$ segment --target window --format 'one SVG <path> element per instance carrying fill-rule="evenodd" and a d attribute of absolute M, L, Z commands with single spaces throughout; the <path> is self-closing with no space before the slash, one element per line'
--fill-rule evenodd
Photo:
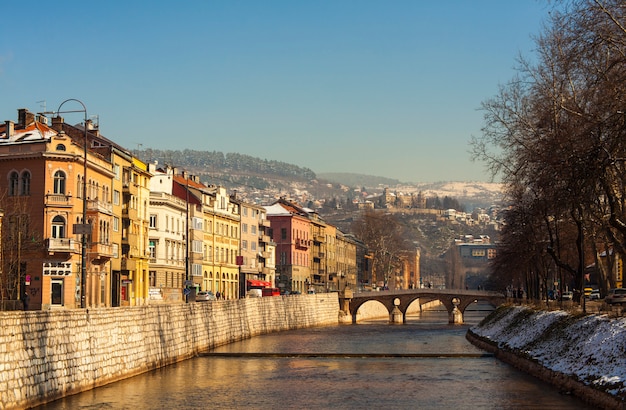
<path fill-rule="evenodd" d="M 281 240 L 286 240 L 287 238 L 287 229 L 285 228 L 281 228 Z"/>
<path fill-rule="evenodd" d="M 246 240 L 242 240 L 242 248 L 243 250 L 247 250 L 248 248 L 248 241 Z"/>
<path fill-rule="evenodd" d="M 200 264 L 192 264 L 192 276 L 202 276 L 202 265 Z"/>
<path fill-rule="evenodd" d="M 9 195 L 12 196 L 17 196 L 18 194 L 18 181 L 19 177 L 17 171 L 16 173 L 15 171 L 10 173 L 9 180 Z"/>
<path fill-rule="evenodd" d="M 30 187 L 31 175 L 29 171 L 25 171 L 22 173 L 21 182 L 21 195 L 27 196 L 30 195 Z"/>
<path fill-rule="evenodd" d="M 120 205 L 120 192 L 116 190 L 114 190 L 113 193 L 113 204 L 116 205 Z"/>
<path fill-rule="evenodd" d="M 113 220 L 113 229 L 115 232 L 119 232 L 119 221 L 120 221 L 119 217 L 114 217 Z"/>
<path fill-rule="evenodd" d="M 252 251 L 256 251 L 257 246 L 256 242 L 251 242 L 251 249 Z"/>
<path fill-rule="evenodd" d="M 197 253 L 203 253 L 203 242 L 198 240 L 193 240 L 192 243 L 192 252 Z"/>
<path fill-rule="evenodd" d="M 56 146 L 56 150 L 59 151 L 66 151 L 66 148 L 64 144 L 59 144 Z"/>
<path fill-rule="evenodd" d="M 251 225 L 251 234 L 256 235 L 257 233 L 257 226 L 255 225 Z"/>
<path fill-rule="evenodd" d="M 65 190 L 66 176 L 64 172 L 59 170 L 55 172 L 54 177 L 54 193 L 57 194 L 65 194 Z"/>
<path fill-rule="evenodd" d="M 151 214 L 149 218 L 149 228 L 154 229 L 158 228 L 157 227 L 157 215 L 155 214 Z"/>
<path fill-rule="evenodd" d="M 58 215 L 53 218 L 52 223 L 52 238 L 65 238 L 65 224 L 66 226 L 65 220 L 62 216 Z"/>
<path fill-rule="evenodd" d="M 248 224 L 244 223 L 241 226 L 242 234 L 247 234 L 248 232 Z"/>
<path fill-rule="evenodd" d="M 193 224 L 193 229 L 198 230 L 203 230 L 203 220 L 202 218 L 194 217 L 192 222 Z"/>
<path fill-rule="evenodd" d="M 149 242 L 148 251 L 150 260 L 151 259 L 155 259 L 156 257 L 156 242 L 152 240 Z"/>

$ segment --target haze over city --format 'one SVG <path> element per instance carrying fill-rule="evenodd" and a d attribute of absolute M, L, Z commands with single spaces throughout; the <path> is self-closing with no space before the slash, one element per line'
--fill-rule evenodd
<path fill-rule="evenodd" d="M 380 2 L 373 1 L 257 2 L 250 1 L 164 2 L 151 3 L 111 1 L 90 3 L 67 1 L 53 5 L 40 1 L 3 4 L 3 23 L 0 27 L 0 121 L 16 119 L 18 107 L 37 112 L 54 110 L 68 97 L 82 100 L 106 137 L 129 149 L 187 149 L 233 152 L 295 164 L 319 172 L 347 172 L 381 176 L 414 182 L 445 181 L 489 181 L 482 163 L 470 161 L 468 140 L 482 129 L 481 102 L 496 94 L 498 85 L 512 79 L 518 55 L 532 56 L 532 36 L 538 33 L 552 6 L 541 1 L 480 1 L 412 1 Z M 82 113 L 64 115 L 69 123 L 82 122 Z"/>

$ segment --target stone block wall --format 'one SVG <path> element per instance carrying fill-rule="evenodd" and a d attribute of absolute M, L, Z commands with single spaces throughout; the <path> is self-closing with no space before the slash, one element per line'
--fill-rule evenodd
<path fill-rule="evenodd" d="M 207 349 L 262 334 L 291 329 L 337 324 L 339 307 L 337 294 L 324 294 L 271 297 L 183 304 L 157 305 L 123 308 L 80 309 L 22 312 L 0 312 L 0 409 L 11 409 L 35 406 L 67 395 L 84 391 L 192 357 Z"/>

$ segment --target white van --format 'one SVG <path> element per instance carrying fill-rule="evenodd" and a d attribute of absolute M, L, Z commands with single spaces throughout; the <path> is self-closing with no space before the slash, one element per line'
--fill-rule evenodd
<path fill-rule="evenodd" d="M 262 297 L 262 290 L 260 289 L 250 289 L 245 296 L 249 298 Z"/>

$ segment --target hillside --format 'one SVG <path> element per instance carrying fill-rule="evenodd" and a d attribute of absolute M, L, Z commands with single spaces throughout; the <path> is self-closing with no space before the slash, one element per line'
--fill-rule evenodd
<path fill-rule="evenodd" d="M 352 187 L 358 187 L 373 188 L 381 186 L 396 186 L 402 183 L 398 180 L 382 177 L 351 173 L 320 173 L 316 175 L 320 178 L 335 183 L 337 183 Z"/>
<path fill-rule="evenodd" d="M 297 197 L 305 194 L 308 200 L 334 199 L 341 203 L 355 196 L 354 190 L 365 188 L 368 194 L 375 195 L 380 194 L 385 187 L 393 192 L 414 193 L 421 192 L 427 196 L 454 197 L 469 210 L 479 206 L 485 208 L 501 202 L 501 184 L 482 182 L 447 182 L 412 184 L 404 184 L 397 180 L 383 177 L 350 173 L 323 173 L 317 174 L 311 169 L 279 161 L 262 159 L 243 154 L 218 152 L 214 151 L 145 149 L 133 153 L 144 161 L 164 166 L 177 167 L 199 176 L 203 183 L 224 185 L 228 190 L 235 191 L 244 198 L 275 197 L 281 195 Z"/>

